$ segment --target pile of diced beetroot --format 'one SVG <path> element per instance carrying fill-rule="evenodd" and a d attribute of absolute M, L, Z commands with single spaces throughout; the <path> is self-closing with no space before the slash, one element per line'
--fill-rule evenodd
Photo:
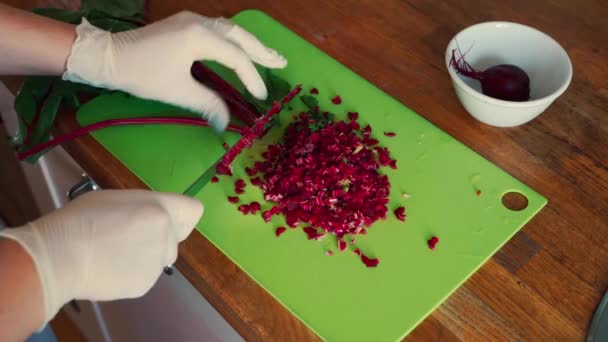
<path fill-rule="evenodd" d="M 347 249 L 347 242 L 354 244 L 358 234 L 364 235 L 374 222 L 387 219 L 390 188 L 389 178 L 380 172 L 383 167 L 397 168 L 397 161 L 392 158 L 388 149 L 381 146 L 379 140 L 372 137 L 371 125 L 362 126 L 358 120 L 358 112 L 349 112 L 347 121 L 332 121 L 329 113 L 318 113 L 301 112 L 286 129 L 282 142 L 268 146 L 261 159 L 245 169 L 251 184 L 260 188 L 269 207 L 262 211 L 260 203 L 238 204 L 238 210 L 244 214 L 256 214 L 260 212 L 265 222 L 270 222 L 274 215 L 282 215 L 290 228 L 302 228 L 309 240 L 319 240 L 328 235 L 335 237 L 339 252 Z M 380 261 L 376 258 L 369 258 L 353 247 L 353 252 L 357 254 L 367 267 L 376 267 Z M 247 183 L 242 179 L 236 179 L 233 190 L 238 195 L 244 192 Z M 395 218 L 405 221 L 405 207 L 400 206 L 394 210 Z M 275 231 L 277 237 L 286 231 L 286 227 L 278 227 Z M 230 203 L 239 203 L 239 196 L 228 196 Z M 343 101 L 337 96 L 331 100 L 338 106 Z M 396 133 L 384 132 L 386 137 L 393 137 Z M 317 90 L 313 88 L 311 94 L 318 94 Z M 326 255 L 333 255 L 332 251 L 327 251 Z"/>

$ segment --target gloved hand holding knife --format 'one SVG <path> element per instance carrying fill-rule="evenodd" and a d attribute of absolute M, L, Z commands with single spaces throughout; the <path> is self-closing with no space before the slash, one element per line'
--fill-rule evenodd
<path fill-rule="evenodd" d="M 204 212 L 200 202 L 182 195 L 138 190 L 105 190 L 84 195 L 67 206 L 24 226 L 0 231 L 0 267 L 3 279 L 19 279 L 19 283 L 0 282 L 0 327 L 12 327 L 0 330 L 0 340 L 21 340 L 46 324 L 65 303 L 73 299 L 110 300 L 142 296 L 151 288 L 161 273 L 163 266 L 173 263 L 177 256 L 177 244 L 187 237 Z M 65 79 L 111 89 L 119 89 L 143 98 L 161 101 L 199 112 L 219 130 L 224 130 L 230 118 L 226 104 L 214 91 L 195 81 L 190 74 L 190 66 L 194 60 L 214 60 L 234 70 L 251 94 L 260 99 L 267 98 L 266 88 L 253 63 L 272 68 L 284 68 L 288 62 L 277 52 L 265 46 L 251 34 L 223 18 L 208 18 L 189 12 L 182 12 L 155 23 L 135 30 L 113 34 L 94 27 L 85 20 L 77 27 L 0 5 L 0 68 L 0 75 L 61 75 Z"/>

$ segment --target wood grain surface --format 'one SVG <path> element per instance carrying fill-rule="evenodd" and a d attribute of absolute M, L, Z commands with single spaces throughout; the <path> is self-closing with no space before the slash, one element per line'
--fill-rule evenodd
<path fill-rule="evenodd" d="M 584 339 L 594 309 L 608 285 L 608 97 L 608 5 L 602 1 L 539 0 L 535 1 L 419 1 L 373 0 L 245 1 L 148 1 L 148 13 L 151 20 L 157 20 L 184 9 L 211 16 L 231 16 L 244 9 L 255 8 L 263 10 L 306 39 L 480 154 L 547 197 L 549 205 L 416 329 L 406 339 L 423 341 L 494 340 L 578 341 Z M 490 20 L 514 21 L 533 26 L 549 34 L 564 46 L 573 62 L 574 76 L 568 91 L 536 120 L 517 128 L 498 129 L 477 122 L 462 108 L 452 90 L 450 80 L 443 64 L 443 54 L 448 41 L 460 30 L 474 23 Z M 318 338 L 196 231 L 181 246 L 177 267 L 246 340 L 306 341 Z M 66 145 L 67 149 L 101 186 L 107 188 L 143 188 L 143 184 L 89 136 Z M 63 111 L 55 131 L 68 132 L 77 127 L 73 113 Z"/>

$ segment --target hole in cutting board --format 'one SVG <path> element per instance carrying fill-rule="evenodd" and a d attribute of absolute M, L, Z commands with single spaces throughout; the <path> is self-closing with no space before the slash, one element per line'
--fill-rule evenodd
<path fill-rule="evenodd" d="M 526 196 L 518 192 L 511 191 L 504 194 L 502 198 L 502 204 L 508 209 L 514 211 L 520 211 L 526 209 L 528 206 L 528 200 Z"/>

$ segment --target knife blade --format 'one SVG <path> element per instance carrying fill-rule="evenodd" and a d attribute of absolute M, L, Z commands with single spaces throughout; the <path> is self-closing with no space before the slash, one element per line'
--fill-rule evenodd
<path fill-rule="evenodd" d="M 209 181 L 213 178 L 217 171 L 216 172 L 217 165 L 221 162 L 224 157 L 223 153 L 218 160 L 210 167 L 195 180 L 182 194 L 189 197 L 193 197 L 199 193 L 202 188 L 209 183 Z"/>
<path fill-rule="evenodd" d="M 207 169 L 183 192 L 183 195 L 194 198 L 201 190 L 204 186 L 208 184 L 211 179 L 213 178 L 217 171 L 216 172 L 217 165 L 225 158 L 223 153 L 218 160 L 211 166 Z M 173 275 L 173 265 L 165 266 L 163 270 L 165 274 L 169 275 Z"/>

